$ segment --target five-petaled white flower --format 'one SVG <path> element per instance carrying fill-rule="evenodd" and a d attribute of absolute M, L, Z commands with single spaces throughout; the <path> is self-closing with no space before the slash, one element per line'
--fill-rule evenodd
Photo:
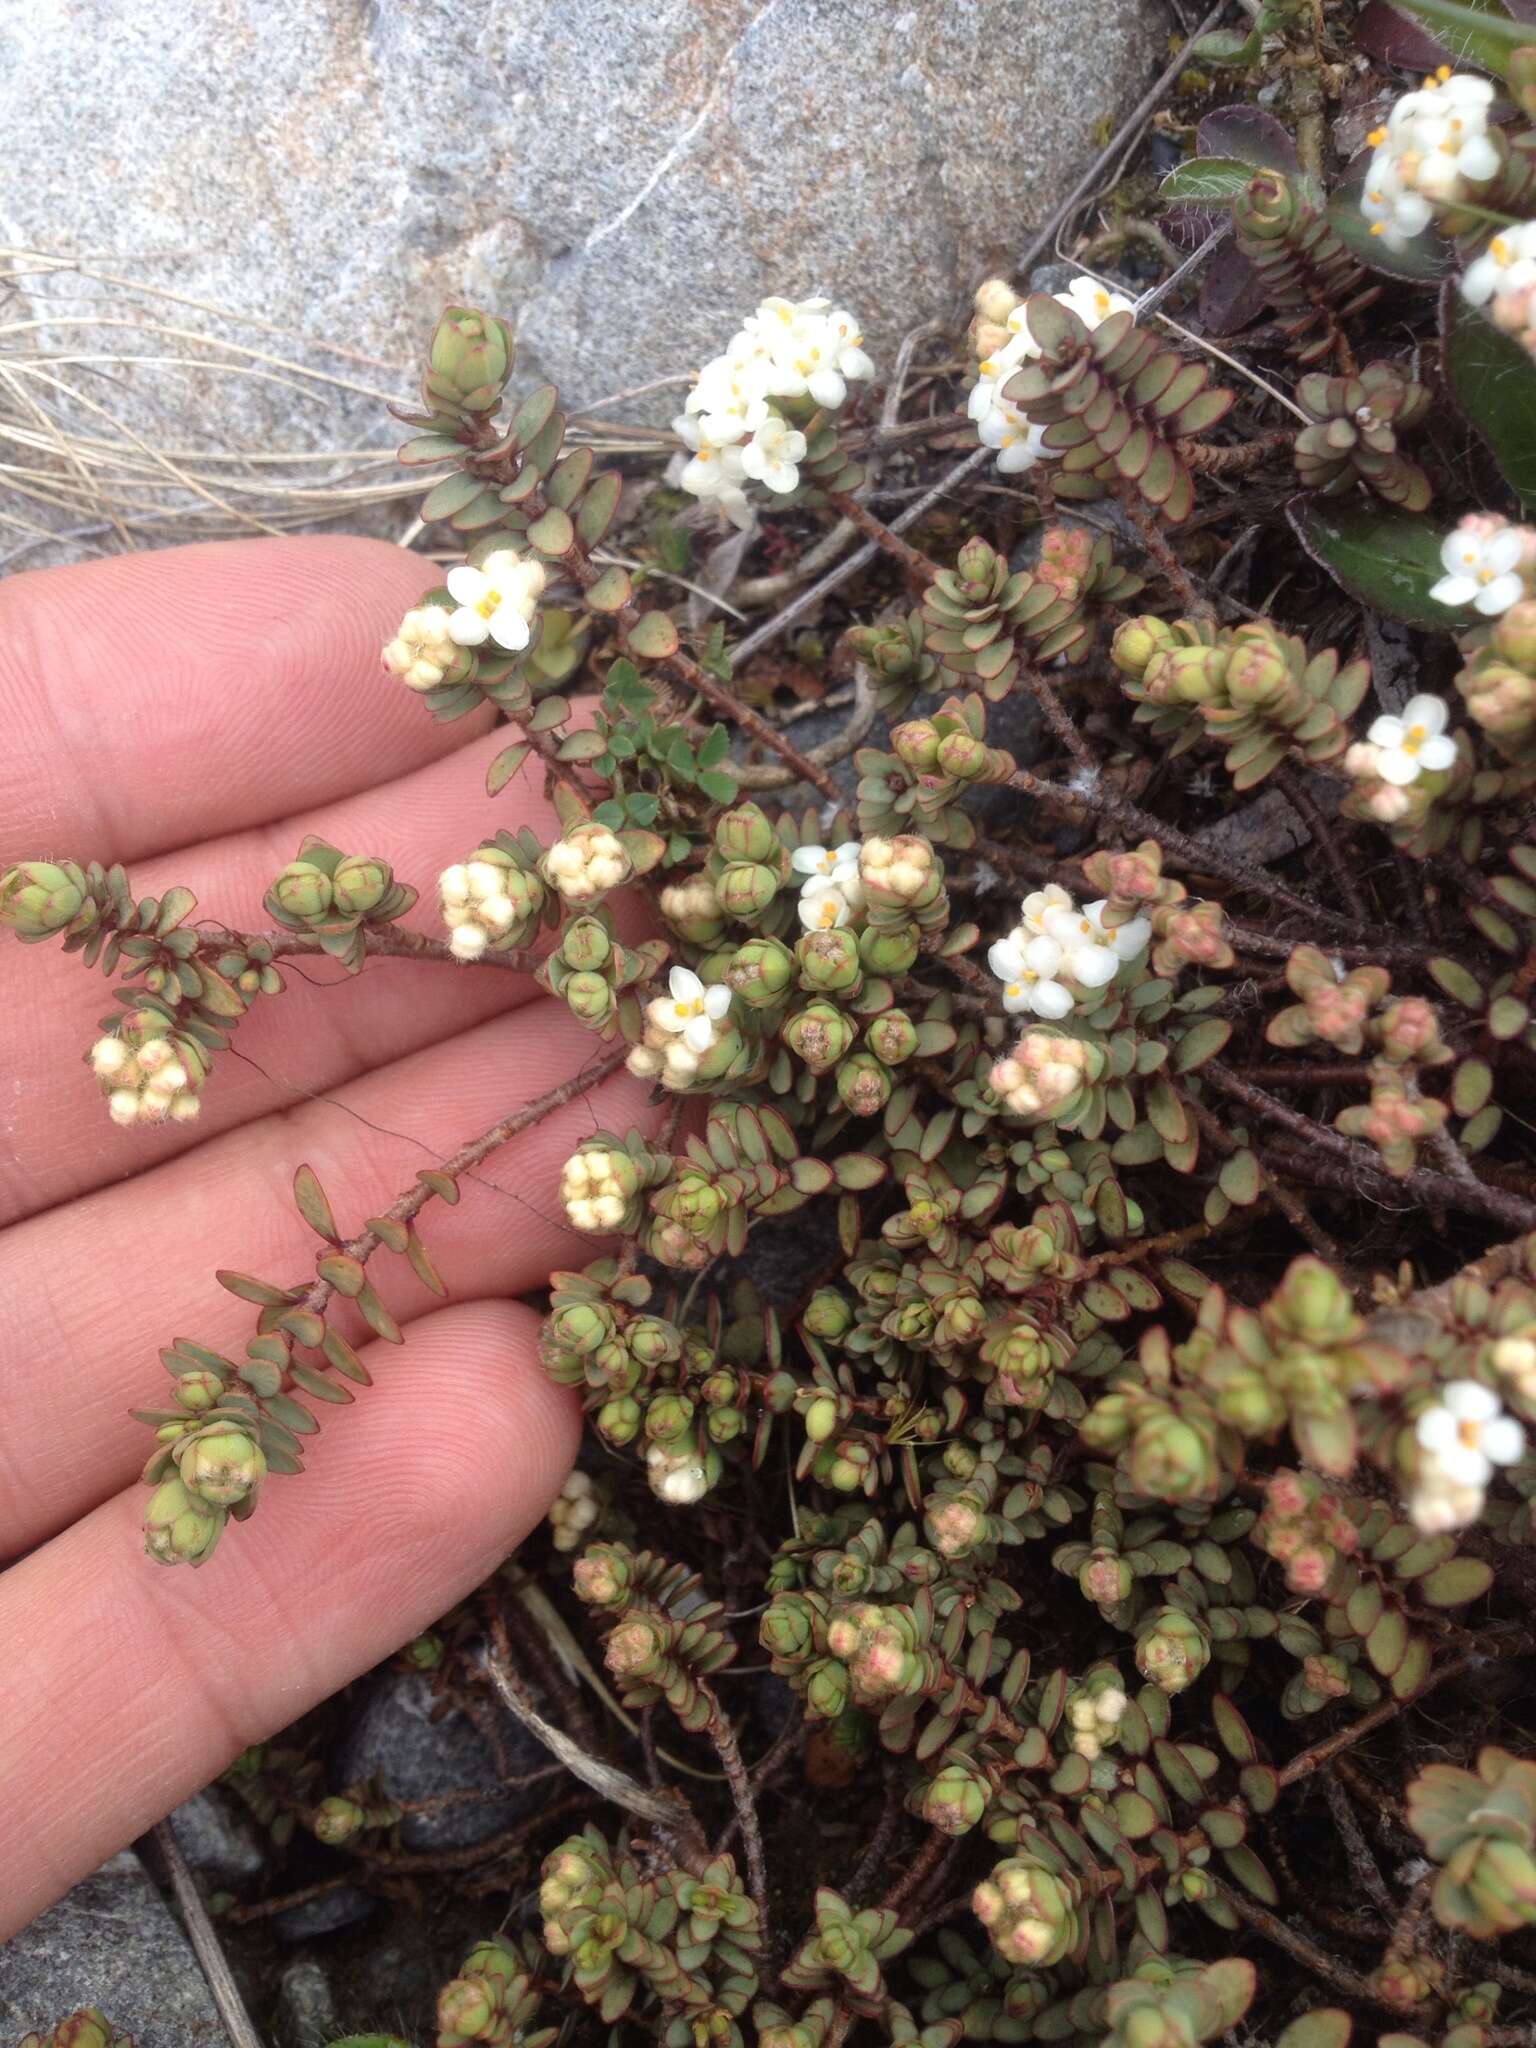
<path fill-rule="evenodd" d="M 669 975 L 669 998 L 658 999 L 649 1006 L 648 1015 L 663 1032 L 679 1035 L 690 1050 L 700 1054 L 710 1051 L 716 1040 L 715 1027 L 728 1013 L 733 993 L 727 984 L 718 983 L 706 986 L 693 971 L 679 965 L 672 968 Z"/>
<path fill-rule="evenodd" d="M 1525 1437 L 1520 1423 L 1504 1413 L 1497 1395 L 1477 1381 L 1459 1380 L 1444 1387 L 1441 1401 L 1420 1415 L 1415 1430 L 1417 1443 L 1451 1485 L 1482 1488 L 1488 1484 L 1495 1467 L 1516 1465 L 1524 1455 Z"/>
<path fill-rule="evenodd" d="M 1508 523 L 1488 531 L 1481 530 L 1482 515 L 1472 515 L 1479 525 L 1464 519 L 1441 543 L 1441 561 L 1447 573 L 1431 587 L 1430 595 L 1445 606 L 1472 606 L 1485 616 L 1499 616 L 1523 598 L 1526 588 L 1519 570 L 1526 546 L 1521 531 Z"/>
<path fill-rule="evenodd" d="M 857 882 L 859 870 L 860 841 L 847 841 L 832 849 L 815 843 L 799 847 L 791 854 L 791 866 L 794 871 L 809 878 L 801 887 L 809 887 L 812 879 L 829 879 L 840 884 L 851 879 Z"/>
<path fill-rule="evenodd" d="M 800 921 L 807 930 L 830 930 L 848 925 L 854 907 L 846 887 L 835 879 L 819 877 L 806 882 L 796 903 Z M 858 885 L 856 874 L 853 882 Z"/>
<path fill-rule="evenodd" d="M 797 907 L 801 923 L 809 930 L 833 929 L 847 925 L 852 914 L 864 909 L 865 896 L 859 868 L 860 841 L 849 841 L 832 848 L 810 844 L 796 849 L 790 858 L 793 870 L 806 878 L 802 883 Z"/>
<path fill-rule="evenodd" d="M 446 580 L 448 591 L 458 607 L 449 618 L 449 631 L 454 641 L 463 646 L 481 646 L 488 638 L 504 649 L 516 652 L 528 646 L 531 636 L 531 623 L 546 580 L 543 565 L 531 558 L 523 558 L 510 548 L 492 552 L 479 569 L 464 563 L 449 571 Z"/>
<path fill-rule="evenodd" d="M 798 463 L 806 455 L 806 436 L 775 414 L 769 414 L 740 452 L 741 467 L 746 476 L 761 482 L 774 492 L 785 493 L 794 490 L 799 480 Z"/>
<path fill-rule="evenodd" d="M 1074 1007 L 1074 995 L 1056 978 L 1063 970 L 1063 947 L 1055 938 L 1042 935 L 1031 937 L 1019 930 L 989 947 L 988 965 L 1003 985 L 1003 1006 L 1011 1015 L 1029 1012 L 1050 1020 L 1067 1016 Z"/>
<path fill-rule="evenodd" d="M 1119 956 L 1108 943 L 1096 919 L 1075 907 L 1057 908 L 1047 912 L 1044 920 L 1046 936 L 1060 945 L 1062 970 L 1085 989 L 1104 988 L 1114 977 L 1120 964 Z"/>
<path fill-rule="evenodd" d="M 1078 275 L 1065 290 L 1055 295 L 1058 302 L 1070 308 L 1092 330 L 1113 315 L 1122 312 L 1134 312 L 1134 304 L 1129 298 L 1102 285 L 1087 275 Z"/>
<path fill-rule="evenodd" d="M 1495 91 L 1489 81 L 1442 67 L 1419 88 L 1397 99 L 1384 125 L 1368 137 L 1374 152 L 1367 170 L 1361 204 L 1361 212 L 1388 247 L 1400 249 L 1428 225 L 1436 206 L 1452 206 L 1467 199 L 1467 186 L 1484 183 L 1498 173 L 1502 156 L 1488 124 Z"/>
<path fill-rule="evenodd" d="M 1368 731 L 1368 743 L 1378 751 L 1371 763 L 1372 773 L 1397 787 L 1407 787 L 1425 772 L 1438 772 L 1450 768 L 1456 760 L 1456 743 L 1445 731 L 1450 715 L 1445 701 L 1428 693 L 1412 697 L 1399 715 L 1385 715 L 1374 720 Z"/>

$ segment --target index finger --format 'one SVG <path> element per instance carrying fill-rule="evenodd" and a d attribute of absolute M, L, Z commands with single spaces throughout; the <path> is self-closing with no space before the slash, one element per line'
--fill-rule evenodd
<path fill-rule="evenodd" d="M 313 536 L 217 542 L 22 574 L 0 587 L 0 790 L 0 863 L 29 856 L 124 861 L 258 823 L 386 781 L 455 749 L 484 728 L 488 712 L 446 726 L 431 719 L 415 696 L 383 673 L 380 652 L 402 615 L 434 580 L 432 565 L 396 546 L 357 537 Z"/>

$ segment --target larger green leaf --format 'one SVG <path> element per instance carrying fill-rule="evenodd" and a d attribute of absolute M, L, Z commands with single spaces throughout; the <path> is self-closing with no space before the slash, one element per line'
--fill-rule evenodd
<path fill-rule="evenodd" d="M 1529 25 L 1509 19 L 1496 0 L 1483 0 L 1483 4 L 1463 4 L 1463 0 L 1393 0 L 1401 10 L 1429 24 L 1456 60 L 1471 62 L 1500 78 L 1507 77 L 1510 57 L 1516 49 L 1532 46 L 1533 32 Z"/>
<path fill-rule="evenodd" d="M 1528 509 L 1536 509 L 1536 363 L 1512 336 L 1501 331 L 1478 310 L 1467 304 L 1453 282 L 1446 285 L 1441 298 L 1442 355 L 1446 378 L 1458 405 L 1486 440 L 1506 480 Z"/>
<path fill-rule="evenodd" d="M 1227 205 L 1247 186 L 1253 174 L 1251 167 L 1237 157 L 1193 157 L 1175 167 L 1162 182 L 1157 196 L 1163 205 Z"/>
<path fill-rule="evenodd" d="M 1430 596 L 1431 587 L 1443 573 L 1438 529 L 1429 520 L 1380 506 L 1360 498 L 1330 501 L 1302 496 L 1292 500 L 1287 509 L 1289 521 L 1306 551 L 1354 597 L 1407 624 L 1451 629 L 1456 613 Z"/>

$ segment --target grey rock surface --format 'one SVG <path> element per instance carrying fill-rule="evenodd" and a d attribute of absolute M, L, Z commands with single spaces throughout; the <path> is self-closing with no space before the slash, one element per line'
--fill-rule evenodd
<path fill-rule="evenodd" d="M 207 301 L 276 331 L 223 330 L 280 358 L 297 352 L 293 336 L 343 343 L 377 360 L 326 366 L 399 393 L 441 302 L 468 296 L 508 314 L 522 333 L 521 377 L 554 376 L 577 405 L 699 364 L 765 291 L 828 291 L 860 314 L 877 356 L 919 319 L 960 313 L 967 290 L 1022 242 L 1092 155 L 1094 123 L 1125 111 L 1159 58 L 1167 21 L 1156 0 L 571 0 L 267 0 L 257 9 L 235 0 L 85 0 L 39 9 L 33 0 L 0 0 L 0 120 L 8 162 L 0 229 L 16 245 L 75 254 L 183 297 L 157 309 L 171 327 L 208 328 Z M 194 447 L 211 420 L 215 441 L 239 450 L 388 443 L 374 398 L 301 390 L 278 364 L 242 360 L 241 372 L 162 375 L 152 386 L 167 418 L 141 423 Z M 74 315 L 112 298 L 109 286 L 60 274 L 22 280 L 20 308 Z M 665 392 L 623 408 L 665 420 L 676 399 Z M 102 338 L 59 325 L 50 337 L 82 351 Z M 161 336 L 135 345 L 187 352 Z M 98 391 L 117 405 L 115 376 Z"/>
<path fill-rule="evenodd" d="M 181 1928 L 136 1856 L 126 1851 L 113 1858 L 0 1949 L 0 2038 L 8 2042 L 33 2029 L 44 2030 L 79 2008 L 96 2005 L 141 2048 L 227 2048 L 227 2040 L 199 1966 Z"/>
<path fill-rule="evenodd" d="M 383 1676 L 348 1728 L 334 1775 L 336 1782 L 350 1785 L 378 1777 L 389 1797 L 408 1802 L 471 1792 L 490 1795 L 483 1799 L 451 1799 L 435 1812 L 409 1815 L 401 1824 L 401 1845 L 412 1850 L 451 1849 L 482 1842 L 535 1810 L 549 1797 L 549 1780 L 525 1788 L 502 1790 L 493 1753 L 471 1720 L 454 1710 L 432 1721 L 434 1697 L 424 1674 L 391 1672 Z M 520 1726 L 504 1718 L 503 1739 L 513 1776 L 545 1770 L 553 1762 L 548 1751 Z"/>
<path fill-rule="evenodd" d="M 198 1794 L 175 1809 L 168 1819 L 186 1862 L 192 1870 L 226 1885 L 255 1876 L 265 1868 L 266 1859 L 255 1829 L 247 1816 L 216 1786 Z"/>

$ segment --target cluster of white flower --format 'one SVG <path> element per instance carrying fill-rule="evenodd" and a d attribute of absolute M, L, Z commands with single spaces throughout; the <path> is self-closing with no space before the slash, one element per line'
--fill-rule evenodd
<path fill-rule="evenodd" d="M 567 902 L 590 902 L 628 879 L 633 867 L 621 840 L 606 826 L 588 823 L 573 827 L 545 853 L 541 865 L 548 881 Z"/>
<path fill-rule="evenodd" d="M 1536 531 L 1516 525 L 1496 514 L 1475 513 L 1466 515 L 1441 543 L 1441 560 L 1446 573 L 1431 587 L 1430 596 L 1449 607 L 1470 606 L 1486 617 L 1498 617 L 1528 595 L 1528 581 L 1536 582 Z"/>
<path fill-rule="evenodd" d="M 1090 1763 L 1098 1758 L 1106 1741 L 1112 1739 L 1127 1709 L 1128 1700 L 1124 1690 L 1111 1686 L 1094 1695 L 1082 1694 L 1069 1705 L 1067 1718 L 1072 1731 L 1071 1748 Z"/>
<path fill-rule="evenodd" d="M 772 401 L 802 399 L 823 410 L 835 410 L 846 401 L 848 381 L 868 380 L 874 372 L 853 316 L 820 297 L 798 302 L 772 296 L 762 301 L 723 351 L 702 369 L 673 428 L 693 454 L 680 475 L 681 487 L 703 500 L 714 503 L 739 527 L 752 523 L 744 485 L 753 480 L 780 494 L 795 490 L 807 444 L 805 435 L 772 406 Z"/>
<path fill-rule="evenodd" d="M 1055 883 L 1025 897 L 1020 924 L 988 950 L 990 971 L 1003 983 L 1003 1007 L 1011 1014 L 1030 1012 L 1046 1019 L 1062 1019 L 1074 1009 L 1080 993 L 1101 989 L 1111 982 L 1122 963 L 1140 956 L 1152 936 L 1149 920 L 1138 918 L 1108 930 L 1101 924 L 1106 898 L 1078 908 L 1069 892 Z"/>
<path fill-rule="evenodd" d="M 116 1033 L 98 1039 L 90 1049 L 90 1066 L 106 1091 L 109 1115 L 114 1123 L 125 1126 L 139 1122 L 186 1121 L 196 1118 L 201 1109 L 186 1063 L 168 1037 L 151 1037 L 136 1049 Z"/>
<path fill-rule="evenodd" d="M 599 1520 L 601 1505 L 592 1481 L 586 1473 L 578 1469 L 568 1475 L 547 1513 L 553 1547 L 561 1553 L 576 1549 Z"/>
<path fill-rule="evenodd" d="M 1348 774 L 1360 780 L 1382 782 L 1399 791 L 1413 784 L 1422 773 L 1448 770 L 1456 760 L 1456 744 L 1446 730 L 1451 716 L 1446 701 L 1427 692 L 1410 698 L 1399 714 L 1380 715 L 1369 728 L 1366 742 L 1353 744 L 1345 754 L 1343 765 Z M 1406 799 L 1399 803 L 1387 803 L 1384 823 L 1405 814 Z"/>
<path fill-rule="evenodd" d="M 861 842 L 851 840 L 831 849 L 816 844 L 799 847 L 790 857 L 793 870 L 804 877 L 797 905 L 800 922 L 808 930 L 827 930 L 847 925 L 851 917 L 865 908 L 865 897 L 860 872 Z"/>
<path fill-rule="evenodd" d="M 694 1082 L 702 1062 L 724 1036 L 722 1029 L 734 995 L 727 983 L 704 984 L 694 971 L 677 964 L 670 970 L 667 997 L 655 997 L 647 1004 L 645 1041 L 633 1048 L 627 1062 L 630 1072 L 642 1078 L 659 1078 L 666 1087 L 683 1088 Z"/>
<path fill-rule="evenodd" d="M 443 606 L 431 605 L 411 609 L 401 621 L 395 638 L 384 647 L 382 658 L 387 671 L 395 675 L 410 689 L 423 693 L 439 686 L 461 651 L 450 630 L 450 612 Z"/>
<path fill-rule="evenodd" d="M 1441 1401 L 1420 1415 L 1415 1432 L 1419 1453 L 1416 1485 L 1407 1506 L 1416 1527 L 1425 1535 L 1468 1527 L 1482 1513 L 1486 1489 L 1496 1467 L 1517 1465 L 1525 1453 L 1525 1434 L 1519 1422 L 1503 1412 L 1496 1394 L 1474 1380 L 1450 1382 L 1443 1390 Z"/>
<path fill-rule="evenodd" d="M 1489 80 L 1452 72 L 1447 65 L 1394 103 L 1385 124 L 1368 136 L 1374 152 L 1367 170 L 1360 211 L 1388 248 L 1401 249 L 1428 226 L 1437 207 L 1450 208 L 1468 198 L 1468 187 L 1486 182 L 1498 173 L 1502 157 L 1490 131 L 1489 114 L 1496 94 Z"/>
<path fill-rule="evenodd" d="M 572 1155 L 563 1166 L 559 1193 L 570 1223 L 583 1232 L 601 1233 L 619 1228 L 630 1200 L 625 1182 L 627 1177 L 616 1165 L 614 1155 L 591 1145 Z"/>
<path fill-rule="evenodd" d="M 519 915 L 507 891 L 507 869 L 482 859 L 448 867 L 439 878 L 441 914 L 450 933 L 449 948 L 456 958 L 466 961 L 478 960 L 493 942 L 505 936 Z"/>
<path fill-rule="evenodd" d="M 989 1076 L 992 1089 L 1016 1115 L 1036 1120 L 1052 1114 L 1082 1089 L 1095 1064 L 1092 1048 L 1084 1041 L 1062 1034 L 1026 1029 L 1012 1053 L 995 1063 Z"/>
<path fill-rule="evenodd" d="M 1019 300 L 997 324 L 1006 329 L 1008 340 L 980 361 L 978 381 L 969 395 L 967 411 L 976 426 L 981 443 L 998 451 L 997 469 L 1006 474 L 1031 469 L 1044 453 L 1044 428 L 1031 423 L 1018 407 L 1002 395 L 1002 388 L 1024 361 L 1042 353 L 1026 326 L 1025 301 Z M 1114 313 L 1134 310 L 1131 300 L 1081 276 L 1055 298 L 1074 312 L 1091 331 Z M 990 310 L 1002 311 L 1001 305 L 994 301 Z"/>

